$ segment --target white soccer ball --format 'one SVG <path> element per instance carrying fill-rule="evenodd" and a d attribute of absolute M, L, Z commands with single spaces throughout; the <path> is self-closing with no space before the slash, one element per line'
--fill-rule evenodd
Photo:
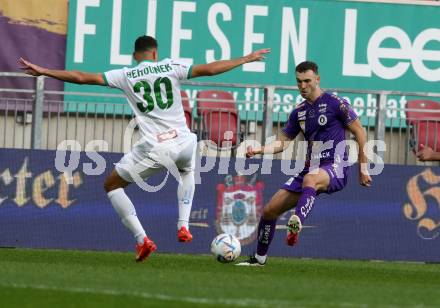
<path fill-rule="evenodd" d="M 240 256 L 241 250 L 241 245 L 239 241 L 235 236 L 225 233 L 220 234 L 214 238 L 211 244 L 211 251 L 217 260 L 222 263 L 229 263 L 234 261 Z"/>

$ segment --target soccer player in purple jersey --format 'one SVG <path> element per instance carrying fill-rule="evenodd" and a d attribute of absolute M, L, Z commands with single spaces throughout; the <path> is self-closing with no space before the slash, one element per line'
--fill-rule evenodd
<path fill-rule="evenodd" d="M 320 79 L 318 72 L 318 67 L 314 62 L 306 61 L 299 64 L 296 68 L 296 79 L 301 95 L 305 100 L 291 113 L 279 139 L 275 142 L 257 149 L 248 148 L 246 156 L 251 157 L 257 154 L 274 153 L 282 152 L 287 146 L 289 141 L 294 139 L 301 131 L 307 142 L 307 152 L 304 170 L 288 180 L 275 194 L 265 207 L 258 228 L 258 241 L 256 253 L 249 260 L 237 265 L 264 265 L 266 261 L 268 248 L 274 236 L 277 218 L 285 212 L 295 207 L 295 212 L 290 218 L 287 224 L 287 245 L 294 246 L 297 242 L 299 233 L 305 220 L 309 216 L 314 205 L 316 196 L 321 193 L 331 194 L 343 189 L 347 183 L 347 175 L 348 167 L 340 162 L 347 161 L 348 155 L 345 145 L 346 128 L 354 135 L 359 146 L 359 155 L 358 160 L 360 169 L 359 176 L 360 185 L 370 186 L 372 181 L 366 169 L 367 159 L 363 151 L 366 140 L 365 132 L 357 116 L 348 103 L 334 94 L 323 92 L 319 85 Z"/>

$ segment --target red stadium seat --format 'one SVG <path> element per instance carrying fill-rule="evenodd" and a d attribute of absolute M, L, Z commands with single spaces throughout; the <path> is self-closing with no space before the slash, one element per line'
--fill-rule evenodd
<path fill-rule="evenodd" d="M 199 91 L 197 94 L 197 113 L 202 118 L 201 123 L 202 139 L 210 140 L 217 144 L 221 148 L 225 141 L 230 141 L 230 146 L 235 147 L 237 144 L 238 135 L 240 134 L 239 129 L 239 118 L 238 113 L 234 99 L 231 93 L 223 91 Z"/>
<path fill-rule="evenodd" d="M 438 102 L 426 100 L 413 100 L 407 102 L 406 109 L 406 122 L 410 129 L 410 146 L 414 152 L 421 150 L 420 144 L 423 144 L 432 148 L 436 151 L 440 151 L 440 103 Z M 432 110 L 437 112 L 427 112 Z"/>
<path fill-rule="evenodd" d="M 189 99 L 187 94 L 185 91 L 181 90 L 180 93 L 181 93 L 182 101 L 182 105 L 183 107 L 186 120 L 186 121 L 188 128 L 192 129 L 192 110 L 189 103 Z"/>

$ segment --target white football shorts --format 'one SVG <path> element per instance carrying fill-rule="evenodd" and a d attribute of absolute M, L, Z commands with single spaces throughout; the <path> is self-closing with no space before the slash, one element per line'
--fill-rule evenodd
<path fill-rule="evenodd" d="M 194 171 L 195 167 L 196 152 L 197 146 L 197 136 L 191 132 L 191 134 L 162 143 L 158 143 L 152 150 L 150 147 L 146 148 L 144 144 L 140 143 L 135 145 L 130 152 L 126 153 L 119 162 L 115 166 L 116 171 L 122 178 L 128 182 L 135 182 L 131 174 L 136 174 L 145 180 L 154 174 L 162 170 L 167 169 L 173 174 L 173 171 L 181 173 Z"/>

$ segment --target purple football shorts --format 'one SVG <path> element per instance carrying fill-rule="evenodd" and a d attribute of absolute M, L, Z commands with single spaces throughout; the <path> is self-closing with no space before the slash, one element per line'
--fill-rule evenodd
<path fill-rule="evenodd" d="M 347 183 L 349 167 L 342 167 L 338 165 L 334 164 L 325 164 L 319 167 L 319 168 L 324 170 L 328 173 L 330 178 L 330 182 L 328 186 L 326 191 L 318 191 L 317 194 L 321 193 L 325 193 L 330 194 L 341 190 L 345 187 Z M 309 168 L 305 168 L 302 172 L 289 179 L 281 188 L 289 191 L 296 192 L 302 192 L 302 185 L 304 177 L 307 173 L 311 172 Z"/>

